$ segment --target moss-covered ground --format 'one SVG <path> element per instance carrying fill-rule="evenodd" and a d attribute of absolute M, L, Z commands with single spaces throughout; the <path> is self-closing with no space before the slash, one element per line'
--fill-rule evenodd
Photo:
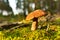
<path fill-rule="evenodd" d="M 21 27 L 7 32 L 6 31 L 3 31 L 2 30 L 0 31 L 0 40 L 60 40 L 60 25 L 59 24 L 60 24 L 60 19 L 56 20 L 56 22 L 53 23 L 53 25 L 50 25 L 51 26 L 48 31 L 46 31 L 46 28 L 43 28 L 43 27 L 42 28 L 38 28 L 35 31 L 32 31 L 30 29 L 31 28 L 31 23 L 30 26 L 24 26 L 24 27 Z M 12 22 L 12 21 L 17 21 L 13 19 L 8 20 L 8 21 Z M 18 20 L 19 22 L 20 20 Z M 16 17 L 17 18 L 17 17 Z M 19 18 L 18 19 L 19 19 Z M 56 24 L 57 23 L 57 24 Z"/>

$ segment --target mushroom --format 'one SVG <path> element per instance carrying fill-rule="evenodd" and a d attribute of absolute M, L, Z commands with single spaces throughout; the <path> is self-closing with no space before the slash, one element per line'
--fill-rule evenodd
<path fill-rule="evenodd" d="M 37 29 L 38 23 L 38 17 L 44 16 L 45 14 L 46 13 L 42 10 L 38 9 L 39 10 L 36 10 L 27 15 L 26 20 L 30 20 L 33 19 L 33 21 L 31 29 L 33 31 Z"/>

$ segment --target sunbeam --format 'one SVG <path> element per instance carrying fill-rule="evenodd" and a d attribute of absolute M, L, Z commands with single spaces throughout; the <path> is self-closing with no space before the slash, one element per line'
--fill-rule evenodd
<path fill-rule="evenodd" d="M 16 5 L 17 1 L 15 0 L 8 0 L 9 2 L 9 4 L 13 11 L 14 15 L 18 14 L 16 7 L 18 7 Z"/>

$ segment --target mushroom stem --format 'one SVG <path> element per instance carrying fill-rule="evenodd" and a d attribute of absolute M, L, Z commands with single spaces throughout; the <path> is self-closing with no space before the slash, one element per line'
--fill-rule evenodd
<path fill-rule="evenodd" d="M 33 21 L 31 29 L 33 31 L 37 29 L 38 23 L 38 18 L 34 18 Z"/>

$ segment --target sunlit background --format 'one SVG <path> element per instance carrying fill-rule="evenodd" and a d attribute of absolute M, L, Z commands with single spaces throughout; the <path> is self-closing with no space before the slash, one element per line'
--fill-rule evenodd
<path fill-rule="evenodd" d="M 18 0 L 22 2 L 18 4 L 18 6 L 20 6 L 20 8 L 18 7 L 17 9 L 17 3 L 19 1 L 15 0 L 7 0 L 9 1 L 5 0 L 3 1 L 5 2 L 9 2 L 8 6 L 9 5 L 11 7 L 14 14 L 15 15 L 19 13 L 24 13 L 23 7 L 24 9 L 24 5 L 23 1 L 25 0 Z M 30 3 L 30 7 L 31 7 L 33 11 L 35 7 L 35 4 L 34 3 Z M 4 10 L 3 11 L 3 15 L 8 15 L 8 11 Z M 28 9 L 25 9 L 26 13 L 27 16 L 28 13 Z M 1 9 L 0 11 L 1 13 Z M 0 0 L 1 1 L 3 0 Z M 27 2 L 27 4 L 28 4 L 28 3 Z"/>
<path fill-rule="evenodd" d="M 0 0 L 1 3 L 0 4 L 1 4 L 0 7 L 3 7 L 3 8 L 0 8 L 0 14 L 2 12 L 3 15 L 7 15 L 11 14 L 11 10 L 14 14 L 15 15 L 21 13 L 25 13 L 27 15 L 29 12 L 30 10 L 30 12 L 36 9 L 36 8 L 39 9 L 39 8 L 35 7 L 37 6 L 35 5 L 36 1 L 32 0 Z M 51 9 L 55 12 L 59 10 L 59 6 L 56 5 L 59 5 L 58 1 L 60 0 L 54 0 L 50 1 L 46 0 L 39 0 L 37 1 L 38 3 L 36 4 L 38 4 L 40 8 L 40 9 L 41 9 L 44 10 L 51 10 Z M 6 8 L 7 7 L 9 8 L 4 9 L 4 7 L 3 5 L 5 4 Z M 52 4 L 50 3 L 53 2 Z M 2 11 L 3 9 L 3 13 Z M 49 3 L 48 4 L 48 2 L 49 2 Z M 8 5 L 9 6 L 7 6 L 7 5 Z M 52 7 L 52 5 L 53 5 L 53 6 Z M 53 8 L 54 7 L 56 8 Z M 1 6 L 1 5 L 2 5 L 2 6 Z"/>

